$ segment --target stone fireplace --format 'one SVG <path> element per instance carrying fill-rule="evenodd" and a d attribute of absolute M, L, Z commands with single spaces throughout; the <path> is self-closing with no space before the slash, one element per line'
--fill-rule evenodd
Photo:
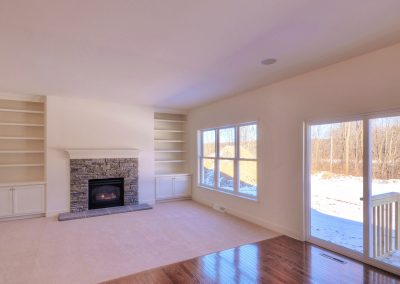
<path fill-rule="evenodd" d="M 70 212 L 80 212 L 100 208 L 138 204 L 138 150 L 134 149 L 67 149 L 70 157 Z"/>

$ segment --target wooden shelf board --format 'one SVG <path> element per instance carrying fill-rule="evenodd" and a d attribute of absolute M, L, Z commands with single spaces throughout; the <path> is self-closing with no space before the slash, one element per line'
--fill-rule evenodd
<path fill-rule="evenodd" d="M 18 186 L 35 185 L 43 185 L 47 183 L 44 181 L 27 181 L 25 182 L 6 182 L 0 183 L 0 187 L 11 186 Z"/>
<path fill-rule="evenodd" d="M 0 136 L 0 140 L 44 140 L 44 138 L 42 137 L 20 137 L 4 136 Z"/>
<path fill-rule="evenodd" d="M 156 153 L 183 153 L 186 151 L 182 150 L 155 150 Z"/>
<path fill-rule="evenodd" d="M 181 163 L 185 162 L 185 160 L 155 160 L 156 163 Z"/>
<path fill-rule="evenodd" d="M 177 133 L 184 133 L 184 130 L 176 130 L 160 129 L 153 129 L 156 131 L 162 132 Z"/>
<path fill-rule="evenodd" d="M 25 113 L 40 114 L 44 114 L 44 111 L 31 110 L 25 109 L 20 109 L 4 108 L 0 108 L 0 112 L 10 112 Z"/>
<path fill-rule="evenodd" d="M 175 176 L 187 176 L 192 174 L 189 173 L 166 173 L 162 174 L 157 174 L 154 176 L 159 177 Z"/>
<path fill-rule="evenodd" d="M 155 121 L 160 122 L 171 122 L 180 123 L 184 123 L 187 121 L 181 120 L 177 120 L 161 119 L 155 119 Z"/>
<path fill-rule="evenodd" d="M 14 123 L 4 122 L 0 122 L 0 126 L 18 126 L 35 127 L 44 127 L 44 124 L 40 124 L 26 123 Z"/>
<path fill-rule="evenodd" d="M 0 154 L 40 154 L 45 152 L 41 150 L 0 150 Z"/>
<path fill-rule="evenodd" d="M 43 163 L 37 164 L 33 164 L 33 163 L 31 164 L 0 164 L 1 169 L 2 168 L 7 167 L 41 167 L 45 165 Z"/>
<path fill-rule="evenodd" d="M 159 139 L 155 139 L 155 142 L 159 142 L 174 143 L 184 143 L 184 140 L 173 140 Z"/>

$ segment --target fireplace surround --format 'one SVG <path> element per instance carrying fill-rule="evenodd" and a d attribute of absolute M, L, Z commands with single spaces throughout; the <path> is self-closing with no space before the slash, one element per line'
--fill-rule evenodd
<path fill-rule="evenodd" d="M 98 207 L 106 204 L 105 200 L 101 201 L 94 207 L 90 206 L 91 193 L 90 192 L 90 181 L 107 180 L 119 180 L 119 188 L 121 188 L 119 195 L 114 191 L 110 188 L 102 188 L 104 192 L 97 196 L 101 199 L 102 195 L 106 198 L 115 200 L 111 206 L 130 205 L 134 205 L 138 204 L 138 151 L 131 149 L 120 149 L 122 150 L 108 149 L 91 150 L 85 149 L 74 149 L 70 150 L 66 150 L 70 156 L 70 212 L 80 212 L 102 207 Z M 116 197 L 118 197 L 118 201 L 116 201 Z"/>
<path fill-rule="evenodd" d="M 89 193 L 88 198 L 89 206 L 89 210 L 94 209 L 119 206 L 124 206 L 124 178 L 112 178 L 110 179 L 95 179 L 89 180 Z"/>

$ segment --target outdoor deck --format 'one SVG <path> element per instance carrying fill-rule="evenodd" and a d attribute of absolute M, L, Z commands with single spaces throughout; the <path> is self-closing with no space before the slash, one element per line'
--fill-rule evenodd
<path fill-rule="evenodd" d="M 399 205 L 400 201 L 400 192 L 389 192 L 372 196 L 371 204 L 372 206 L 372 254 L 373 257 L 382 261 L 396 266 L 400 266 L 400 229 L 399 225 L 400 215 Z M 312 208 L 311 214 L 312 222 L 311 232 L 313 236 L 362 253 L 363 251 L 363 223 L 322 213 Z"/>

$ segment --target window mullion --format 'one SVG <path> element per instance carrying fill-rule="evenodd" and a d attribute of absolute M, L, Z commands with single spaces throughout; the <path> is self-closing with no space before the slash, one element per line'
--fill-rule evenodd
<path fill-rule="evenodd" d="M 372 248 L 370 240 L 372 234 L 371 217 L 370 209 L 371 207 L 371 185 L 372 171 L 371 152 L 372 154 L 371 146 L 370 121 L 368 118 L 364 118 L 363 123 L 363 224 L 363 234 L 364 238 L 363 242 L 364 256 L 371 257 Z"/>
<path fill-rule="evenodd" d="M 240 149 L 239 144 L 240 146 L 239 135 L 239 127 L 237 126 L 235 126 L 235 148 L 234 167 L 234 192 L 238 194 L 239 192 L 239 188 L 240 184 L 239 182 L 240 178 L 239 165 L 240 153 Z"/>
<path fill-rule="evenodd" d="M 198 154 L 199 152 L 198 159 L 198 164 L 199 168 L 198 173 L 198 184 L 202 185 L 203 183 L 204 178 L 203 167 L 203 131 L 201 131 L 197 133 L 199 133 L 200 137 L 198 137 L 199 144 L 201 144 L 198 147 Z"/>
<path fill-rule="evenodd" d="M 215 156 L 214 165 L 215 169 L 214 180 L 214 188 L 218 190 L 219 186 L 219 129 L 215 129 Z"/>

